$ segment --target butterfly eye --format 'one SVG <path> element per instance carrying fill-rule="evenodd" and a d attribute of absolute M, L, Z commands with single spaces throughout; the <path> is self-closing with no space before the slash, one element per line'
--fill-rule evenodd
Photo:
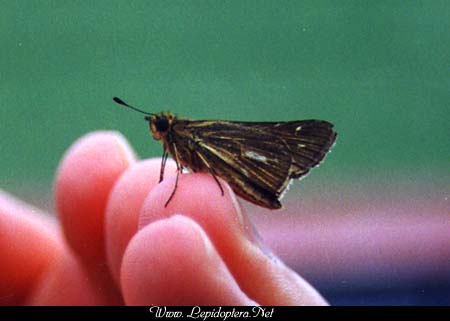
<path fill-rule="evenodd" d="M 168 130 L 169 126 L 169 122 L 167 118 L 165 117 L 158 117 L 155 122 L 155 126 L 157 131 L 160 132 L 164 132 Z"/>

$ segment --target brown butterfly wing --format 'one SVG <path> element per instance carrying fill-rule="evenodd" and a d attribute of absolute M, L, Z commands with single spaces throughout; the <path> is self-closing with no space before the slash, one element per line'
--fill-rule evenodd
<path fill-rule="evenodd" d="M 291 179 L 302 177 L 313 167 L 320 163 L 335 140 L 336 134 L 332 129 L 332 125 L 326 122 L 313 120 L 305 121 L 253 123 L 249 122 L 208 121 L 178 121 L 177 125 L 173 128 L 176 134 L 173 139 L 173 143 L 179 145 L 178 149 L 185 150 L 190 146 L 189 152 L 193 155 L 190 162 L 197 164 L 194 169 L 208 170 L 226 181 L 238 195 L 258 205 L 270 208 L 281 208 L 279 199 Z M 202 166 L 197 165 L 202 162 Z"/>

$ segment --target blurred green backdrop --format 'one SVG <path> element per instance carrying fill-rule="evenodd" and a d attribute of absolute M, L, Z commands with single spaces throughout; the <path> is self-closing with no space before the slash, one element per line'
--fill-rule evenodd
<path fill-rule="evenodd" d="M 110 100 L 114 95 L 146 110 L 156 112 L 168 109 L 182 116 L 198 119 L 267 120 L 324 119 L 335 123 L 339 135 L 337 144 L 325 163 L 308 180 L 351 183 L 362 180 L 386 184 L 405 179 L 412 184 L 447 184 L 450 177 L 450 2 L 444 1 L 108 1 L 23 1 L 1 1 L 0 22 L 0 120 L 1 153 L 0 187 L 15 193 L 38 187 L 49 192 L 56 167 L 65 150 L 81 135 L 97 129 L 113 129 L 122 132 L 131 142 L 141 157 L 160 156 L 162 147 L 151 139 L 142 115 L 122 109 Z"/>

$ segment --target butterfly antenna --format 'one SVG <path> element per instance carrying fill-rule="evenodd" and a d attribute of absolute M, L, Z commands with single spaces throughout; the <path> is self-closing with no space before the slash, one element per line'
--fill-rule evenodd
<path fill-rule="evenodd" d="M 124 101 L 117 97 L 113 97 L 113 101 L 119 104 L 134 110 L 141 113 L 148 115 L 154 115 L 156 114 L 146 112 L 142 110 L 132 106 L 124 102 Z"/>

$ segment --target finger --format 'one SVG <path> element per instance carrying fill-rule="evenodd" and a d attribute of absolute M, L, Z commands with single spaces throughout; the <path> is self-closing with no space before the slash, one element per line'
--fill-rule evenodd
<path fill-rule="evenodd" d="M 99 292 L 95 284 L 91 282 L 91 278 L 66 244 L 55 222 L 50 219 L 48 214 L 43 213 L 37 209 L 14 198 L 6 193 L 0 192 L 0 256 L 1 260 L 0 287 L 0 305 L 103 305 L 117 302 Z"/>
<path fill-rule="evenodd" d="M 57 305 L 61 306 L 88 305 L 105 305 L 120 304 L 121 302 L 118 298 L 104 291 L 99 291 L 98 286 L 98 282 L 91 277 L 91 274 L 78 259 L 66 246 L 64 251 L 61 252 L 43 272 L 25 301 L 25 305 L 32 305 L 53 306 Z"/>
<path fill-rule="evenodd" d="M 125 302 L 131 305 L 255 305 L 239 288 L 212 244 L 200 226 L 189 218 L 179 215 L 167 219 L 161 220 L 145 227 L 134 237 L 126 251 L 122 268 L 122 284 Z"/>
<path fill-rule="evenodd" d="M 320 295 L 304 280 L 274 257 L 268 255 L 255 243 L 250 240 L 246 231 L 251 229 L 244 218 L 233 194 L 227 184 L 221 180 L 221 184 L 225 190 L 225 195 L 221 196 L 221 191 L 216 182 L 209 174 L 188 174 L 180 176 L 177 189 L 171 202 L 165 207 L 164 205 L 174 186 L 174 178 L 169 178 L 154 188 L 145 201 L 140 219 L 139 226 L 143 227 L 162 218 L 170 217 L 174 213 L 182 213 L 197 222 L 204 230 L 240 287 L 251 299 L 263 305 L 309 305 L 326 303 Z"/>
<path fill-rule="evenodd" d="M 0 277 L 0 305 L 14 305 L 23 303 L 25 299 L 42 273 L 59 253 L 61 248 L 58 242 L 57 229 L 54 223 L 49 220 L 44 218 L 44 214 L 28 205 L 23 203 L 4 192 L 0 191 Z"/>
<path fill-rule="evenodd" d="M 104 261 L 104 212 L 108 196 L 114 184 L 123 171 L 135 160 L 131 148 L 120 134 L 113 132 L 94 132 L 79 139 L 67 152 L 59 167 L 55 183 L 55 198 L 56 206 L 63 228 L 64 232 L 69 244 L 74 250 L 88 264 Z"/>
<path fill-rule="evenodd" d="M 106 211 L 105 235 L 106 237 L 106 250 L 108 262 L 113 277 L 118 285 L 120 284 L 120 267 L 124 251 L 130 240 L 137 231 L 139 216 L 142 205 L 150 190 L 158 184 L 161 164 L 161 158 L 139 161 L 132 165 L 124 172 L 115 185 L 110 195 Z M 166 164 L 165 177 L 167 178 L 175 174 L 176 165 L 169 160 Z"/>
<path fill-rule="evenodd" d="M 104 131 L 91 133 L 81 138 L 69 149 L 60 165 L 55 182 L 55 200 L 56 206 L 66 239 L 77 256 L 83 263 L 93 287 L 98 291 L 97 295 L 102 296 L 111 304 L 117 304 L 121 302 L 121 296 L 111 277 L 106 261 L 104 228 L 105 212 L 107 200 L 113 186 L 118 178 L 135 160 L 134 153 L 124 138 L 118 133 Z"/>

